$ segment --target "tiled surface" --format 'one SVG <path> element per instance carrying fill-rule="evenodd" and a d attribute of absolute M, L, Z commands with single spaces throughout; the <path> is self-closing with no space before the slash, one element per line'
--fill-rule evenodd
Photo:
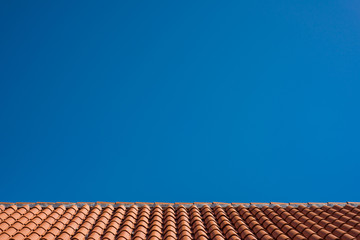
<path fill-rule="evenodd" d="M 334 240 L 360 239 L 360 203 L 248 203 L 174 203 L 111 203 L 99 202 L 92 203 L 0 203 L 0 240 L 39 240 L 71 239 L 82 240 L 88 239 L 129 240 L 252 240 L 258 239 L 265 240 L 276 239 L 283 240 L 287 239 Z"/>

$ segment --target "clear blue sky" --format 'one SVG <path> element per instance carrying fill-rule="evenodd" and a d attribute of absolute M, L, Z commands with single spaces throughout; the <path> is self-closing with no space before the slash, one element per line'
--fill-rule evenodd
<path fill-rule="evenodd" d="M 74 1 L 1 1 L 0 6 L 0 170 L 0 201 L 197 201 L 258 202 L 360 201 L 360 2 L 354 1 Z"/>

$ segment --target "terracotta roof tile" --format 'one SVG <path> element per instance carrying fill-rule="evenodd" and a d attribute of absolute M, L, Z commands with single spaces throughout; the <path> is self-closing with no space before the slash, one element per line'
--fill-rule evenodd
<path fill-rule="evenodd" d="M 160 202 L 150 203 L 104 202 L 88 203 L 84 202 L 78 203 L 46 203 L 41 202 L 37 203 L 0 203 L 0 240 L 84 240 L 88 239 L 97 240 L 103 239 L 110 240 L 246 240 L 275 240 L 285 240 L 289 239 L 302 240 L 333 240 L 338 239 L 343 240 L 360 239 L 360 203 L 353 202 L 341 203 L 279 203 L 275 202 L 267 203 L 221 203 L 217 202 L 209 203 L 198 202 L 192 203 L 164 203 Z"/>
<path fill-rule="evenodd" d="M 117 202 L 114 204 L 121 205 L 132 205 L 135 203 L 133 202 Z"/>
<path fill-rule="evenodd" d="M 144 205 L 149 206 L 155 205 L 153 204 L 155 203 L 147 202 L 136 202 L 135 204 L 139 206 L 146 206 Z"/>

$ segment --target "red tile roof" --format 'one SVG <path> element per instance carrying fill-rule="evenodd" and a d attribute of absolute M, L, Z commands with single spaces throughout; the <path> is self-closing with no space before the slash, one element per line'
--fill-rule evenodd
<path fill-rule="evenodd" d="M 143 203 L 126 203 L 122 202 L 110 203 L 106 202 L 88 203 L 46 203 L 0 203 L 0 240 L 70 240 L 100 239 L 113 240 L 250 240 L 269 240 L 273 239 L 282 240 L 288 239 L 331 240 L 339 239 L 341 240 L 360 239 L 360 203 L 351 202 L 345 203 L 243 203 Z"/>

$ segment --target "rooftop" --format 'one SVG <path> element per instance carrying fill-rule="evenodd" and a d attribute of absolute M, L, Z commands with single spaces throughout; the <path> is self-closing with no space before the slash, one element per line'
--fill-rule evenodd
<path fill-rule="evenodd" d="M 116 202 L 112 203 L 106 202 L 87 203 L 83 202 L 73 203 L 64 202 L 48 203 L 43 202 L 33 203 L 0 203 L 0 240 L 52 240 L 57 239 L 66 240 L 70 239 L 83 240 L 87 239 L 128 240 L 254 240 L 288 239 L 333 240 L 360 239 L 360 203 L 355 202 L 337 203 L 332 202 L 326 203 L 220 203 L 217 202 L 207 203 L 196 202 L 192 203 L 170 203 Z"/>

